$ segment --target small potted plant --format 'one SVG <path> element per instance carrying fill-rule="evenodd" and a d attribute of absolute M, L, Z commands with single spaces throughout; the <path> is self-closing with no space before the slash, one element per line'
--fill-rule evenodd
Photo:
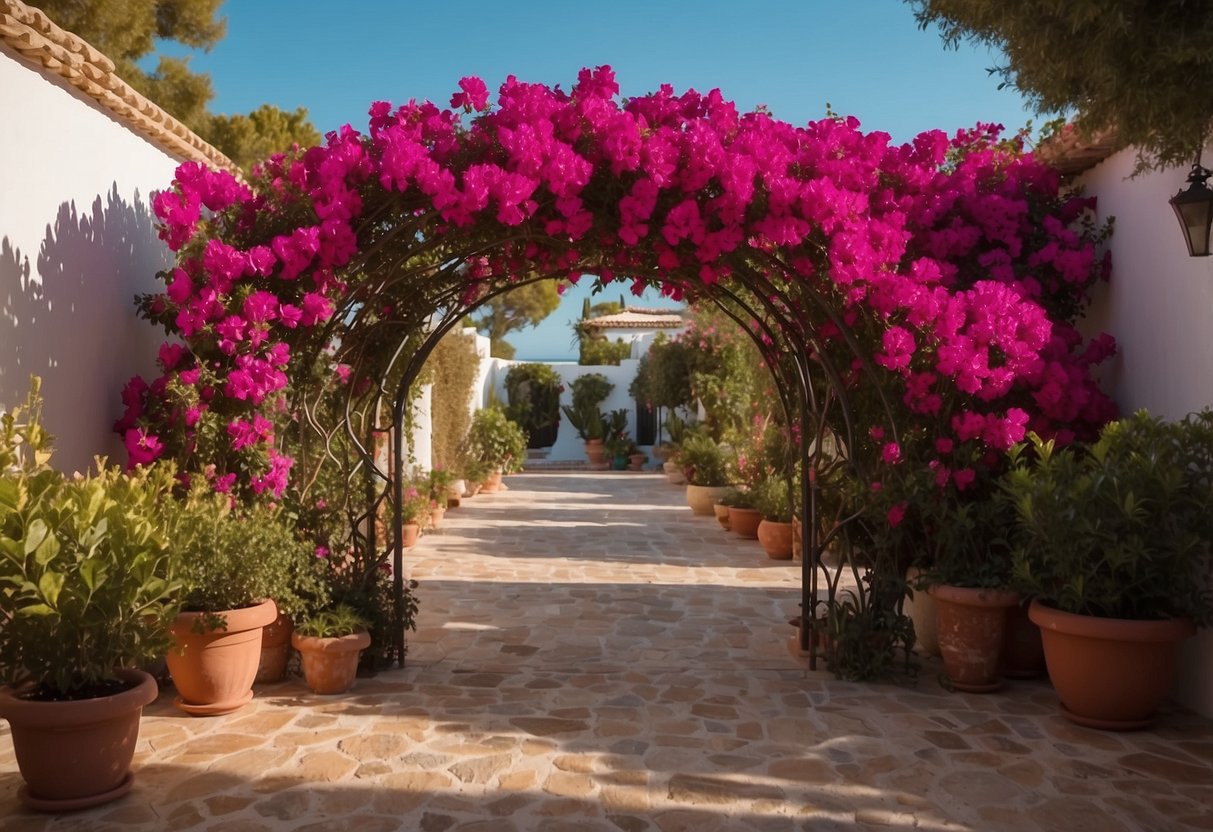
<path fill-rule="evenodd" d="M 126 475 L 99 462 L 97 473 L 68 479 L 48 467 L 50 438 L 39 424 L 38 380 L 34 381 L 26 406 L 0 415 L 0 685 L 0 716 L 10 723 L 15 754 L 25 783 L 18 795 L 28 807 L 48 811 L 69 811 L 103 804 L 128 792 L 133 780 L 130 771 L 143 707 L 157 698 L 157 684 L 149 674 L 133 668 L 155 662 L 171 644 L 167 626 L 174 614 L 173 559 L 158 506 L 171 499 L 172 469 L 141 469 Z"/>
<path fill-rule="evenodd" d="M 292 612 L 302 608 L 300 593 L 317 586 L 314 546 L 298 538 L 285 512 L 264 506 L 234 507 L 227 495 L 208 493 L 200 483 L 185 499 L 170 506 L 170 536 L 179 567 L 182 611 L 170 627 L 177 644 L 165 657 L 179 696 L 175 705 L 190 715 L 205 716 L 228 713 L 243 707 L 253 696 L 252 685 L 258 670 L 263 628 L 277 619 L 280 607 Z"/>
<path fill-rule="evenodd" d="M 403 546 L 407 549 L 415 547 L 418 543 L 423 525 L 428 525 L 432 516 L 432 504 L 427 486 L 423 483 L 409 483 L 404 486 L 402 511 L 403 533 Z"/>
<path fill-rule="evenodd" d="M 429 471 L 426 477 L 426 485 L 431 505 L 431 513 L 430 526 L 436 528 L 444 518 L 448 503 L 448 498 L 454 479 L 451 473 L 441 468 L 436 468 Z"/>
<path fill-rule="evenodd" d="M 1213 621 L 1213 601 L 1207 583 L 1213 564 L 1209 543 L 1213 535 L 1213 412 L 1205 411 L 1168 424 L 1143 412 L 1106 425 L 1094 446 L 1060 449 L 1035 437 L 1014 453 L 1015 466 L 1006 476 L 1006 489 L 1017 509 L 1019 540 L 1014 559 L 1015 586 L 1034 599 L 1028 615 L 1041 628 L 1048 672 L 1061 701 L 1063 715 L 1080 725 L 1111 730 L 1127 730 L 1146 726 L 1173 683 L 1178 643 Z"/>
<path fill-rule="evenodd" d="M 730 494 L 729 505 L 729 529 L 742 538 L 751 539 L 758 539 L 758 529 L 762 520 L 762 515 L 756 506 L 754 492 L 744 488 L 737 488 Z"/>
<path fill-rule="evenodd" d="M 599 408 L 615 386 L 601 373 L 588 373 L 571 381 L 571 405 L 561 405 L 562 411 L 585 444 L 585 451 L 592 469 L 600 469 L 607 466 L 606 453 L 603 446 L 607 435 L 606 418 Z"/>
<path fill-rule="evenodd" d="M 509 419 L 500 407 L 493 406 L 478 410 L 473 418 L 467 441 L 469 457 L 481 460 L 488 466 L 490 473 L 482 483 L 484 493 L 493 493 L 501 488 L 501 476 L 505 472 L 519 469 L 526 456 L 526 435 L 518 425 Z"/>
<path fill-rule="evenodd" d="M 721 527 L 726 531 L 731 530 L 730 519 L 730 513 L 731 507 L 740 497 L 738 489 L 734 488 L 730 488 L 714 501 L 713 508 L 714 514 Z"/>
<path fill-rule="evenodd" d="M 770 559 L 786 560 L 792 558 L 792 513 L 788 482 L 781 477 L 770 477 L 760 482 L 754 489 L 754 503 L 762 518 L 757 530 L 758 540 Z"/>
<path fill-rule="evenodd" d="M 466 483 L 465 497 L 472 498 L 482 490 L 482 483 L 487 479 L 491 472 L 487 463 L 477 458 L 468 457 L 462 467 L 463 477 Z"/>
<path fill-rule="evenodd" d="M 686 494 L 687 501 L 694 514 L 709 516 L 714 514 L 713 505 L 729 488 L 729 470 L 725 452 L 715 440 L 705 434 L 694 434 L 685 438 L 679 456 L 688 483 Z"/>
<path fill-rule="evenodd" d="M 317 611 L 304 618 L 297 627 L 292 637 L 292 644 L 300 654 L 305 683 L 313 693 L 325 695 L 344 693 L 352 688 L 357 673 L 360 655 L 371 643 L 371 637 L 367 630 L 367 622 L 357 611 L 347 604 L 339 604 L 333 607 Z"/>

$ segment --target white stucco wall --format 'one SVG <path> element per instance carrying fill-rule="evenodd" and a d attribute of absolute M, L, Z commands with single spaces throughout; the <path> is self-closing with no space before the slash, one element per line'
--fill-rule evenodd
<path fill-rule="evenodd" d="M 155 272 L 168 266 L 167 250 L 156 236 L 150 211 L 151 191 L 167 186 L 179 161 L 131 130 L 58 77 L 46 75 L 0 45 L 0 159 L 4 159 L 0 199 L 0 407 L 22 402 L 30 373 L 42 376 L 46 425 L 56 438 L 55 466 L 68 471 L 86 467 L 95 454 L 108 454 L 116 461 L 126 458 L 110 426 L 121 413 L 120 388 L 133 373 L 150 371 L 162 333 L 136 317 L 133 295 L 156 289 Z"/>
<path fill-rule="evenodd" d="M 1097 197 L 1100 218 L 1115 217 L 1115 231 L 1110 243 L 1114 269 L 1109 285 L 1097 294 L 1087 322 L 1091 331 L 1108 331 L 1118 340 L 1119 352 L 1107 376 L 1108 388 L 1125 414 L 1141 409 L 1174 420 L 1213 404 L 1213 258 L 1189 258 L 1183 237 L 1168 200 L 1185 185 L 1187 170 L 1178 168 L 1128 179 L 1133 169 L 1134 151 L 1125 149 L 1086 173 L 1080 181 L 1086 193 Z M 1213 632 L 1204 631 L 1184 644 L 1176 700 L 1204 714 L 1213 717 Z"/>

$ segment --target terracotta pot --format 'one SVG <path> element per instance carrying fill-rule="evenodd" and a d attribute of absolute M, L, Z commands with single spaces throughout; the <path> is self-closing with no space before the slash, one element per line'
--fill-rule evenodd
<path fill-rule="evenodd" d="M 598 470 L 602 469 L 607 466 L 605 449 L 603 440 L 599 439 L 584 441 L 584 449 L 591 468 Z"/>
<path fill-rule="evenodd" d="M 418 543 L 420 535 L 420 525 L 417 523 L 405 523 L 403 526 L 403 539 L 402 544 L 405 549 L 410 549 L 415 547 Z"/>
<path fill-rule="evenodd" d="M 1008 610 L 1005 630 L 1001 672 L 1004 677 L 1022 679 L 1031 679 L 1043 676 L 1046 671 L 1042 637 L 1039 627 L 1029 620 L 1027 608 L 1021 603 Z"/>
<path fill-rule="evenodd" d="M 686 500 L 695 515 L 714 516 L 713 505 L 728 492 L 729 486 L 712 487 L 689 484 L 686 487 Z"/>
<path fill-rule="evenodd" d="M 446 511 L 446 507 L 432 507 L 430 514 L 430 528 L 437 528 L 444 518 Z"/>
<path fill-rule="evenodd" d="M 119 670 L 116 675 L 131 686 L 116 694 L 90 699 L 57 702 L 33 701 L 19 698 L 8 688 L 0 689 L 0 717 L 9 721 L 15 757 L 25 784 L 18 791 L 19 798 L 28 808 L 50 812 L 73 811 L 103 804 L 122 796 L 130 790 L 133 780 L 130 768 L 136 746 L 143 707 L 155 700 L 158 690 L 154 679 L 147 673 L 137 670 Z"/>
<path fill-rule="evenodd" d="M 634 454 L 628 456 L 630 470 L 639 471 L 643 470 L 643 467 L 648 458 L 646 454 L 642 453 Z"/>
<path fill-rule="evenodd" d="M 291 617 L 279 610 L 277 618 L 262 629 L 260 659 L 255 682 L 263 684 L 281 682 L 285 674 L 289 655 L 290 639 L 294 626 Z"/>
<path fill-rule="evenodd" d="M 940 656 L 940 651 L 937 624 L 937 605 L 934 597 L 927 590 L 913 590 L 903 603 L 903 613 L 912 620 L 915 630 L 916 640 L 913 650 L 928 656 Z M 913 584 L 921 575 L 921 570 L 916 567 L 910 567 L 906 574 L 907 583 Z"/>
<path fill-rule="evenodd" d="M 464 494 L 466 490 L 466 482 L 459 480 L 454 483 L 449 489 L 447 495 L 447 508 L 455 508 L 460 506 Z"/>
<path fill-rule="evenodd" d="M 764 518 L 760 521 L 757 531 L 757 538 L 770 559 L 787 560 L 792 558 L 792 523 L 771 521 Z"/>
<path fill-rule="evenodd" d="M 1029 610 L 1030 620 L 1040 626 L 1049 676 L 1059 696 L 1063 715 L 1075 723 L 1089 727 L 1110 730 L 1131 730 L 1149 726 L 1159 704 L 1169 692 L 1174 680 L 1176 655 L 1180 641 L 1196 633 L 1193 623 L 1185 619 L 1139 621 L 1076 615 L 1056 610 L 1034 601 Z"/>
<path fill-rule="evenodd" d="M 663 464 L 663 470 L 666 475 L 669 482 L 674 485 L 682 485 L 686 483 L 686 479 L 681 467 L 677 462 L 668 461 Z"/>
<path fill-rule="evenodd" d="M 758 539 L 758 527 L 762 520 L 761 514 L 755 509 L 748 508 L 730 507 L 729 519 L 731 530 L 743 538 L 752 539 Z"/>
<path fill-rule="evenodd" d="M 495 493 L 501 490 L 502 486 L 502 471 L 498 470 L 490 474 L 482 483 L 482 489 L 484 493 Z"/>
<path fill-rule="evenodd" d="M 718 503 L 713 503 L 713 510 L 717 520 L 723 529 L 727 531 L 730 530 L 729 515 L 729 507 Z"/>
<path fill-rule="evenodd" d="M 325 695 L 343 693 L 352 688 L 356 677 L 360 653 L 370 645 L 371 637 L 365 630 L 345 636 L 332 638 L 321 638 L 302 635 L 297 632 L 292 635 L 292 644 L 300 653 L 305 682 L 312 692 Z"/>
<path fill-rule="evenodd" d="M 936 601 L 939 645 L 946 675 L 957 690 L 976 693 L 992 692 L 1002 687 L 998 676 L 1004 635 L 1007 609 L 1019 603 L 1018 593 L 1002 589 L 984 589 L 938 585 L 928 590 Z"/>
<path fill-rule="evenodd" d="M 178 645 L 165 656 L 178 695 L 175 705 L 182 711 L 199 717 L 234 712 L 252 699 L 252 688 L 258 669 L 263 628 L 277 618 L 277 608 L 273 601 L 268 600 L 256 606 L 212 613 L 226 621 L 226 629 L 196 632 L 193 625 L 208 614 L 193 612 L 181 613 L 170 627 Z"/>

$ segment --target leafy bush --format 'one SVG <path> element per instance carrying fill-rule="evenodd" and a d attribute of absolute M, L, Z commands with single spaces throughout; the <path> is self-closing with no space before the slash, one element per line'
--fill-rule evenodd
<path fill-rule="evenodd" d="M 527 442 L 523 430 L 514 422 L 509 419 L 500 407 L 493 406 L 478 410 L 474 416 L 468 438 L 468 455 L 484 462 L 492 469 L 500 468 L 506 471 L 520 470 L 526 456 Z"/>
<path fill-rule="evenodd" d="M 334 607 L 316 612 L 306 617 L 295 627 L 301 635 L 319 638 L 338 638 L 352 634 L 367 627 L 367 621 L 352 607 L 347 604 L 339 604 Z"/>
<path fill-rule="evenodd" d="M 1213 599 L 1207 584 L 1211 568 L 1210 542 L 1213 538 L 1213 411 L 1205 411 L 1170 424 L 1142 412 L 1105 426 L 1098 441 L 1084 452 L 1081 448 L 1058 449 L 1034 436 L 1030 445 L 1015 450 L 1015 464 L 1004 480 L 1018 514 L 1020 541 L 1013 561 L 1016 587 L 1063 611 L 1092 616 L 1142 620 L 1186 616 L 1203 625 L 1213 621 Z"/>
<path fill-rule="evenodd" d="M 763 516 L 767 521 L 786 523 L 790 523 L 792 518 L 792 510 L 789 495 L 788 481 L 779 477 L 770 477 L 758 483 L 753 490 L 753 498 L 754 506 Z"/>
<path fill-rule="evenodd" d="M 435 466 L 450 470 L 457 470 L 461 464 L 460 451 L 464 445 L 472 418 L 469 409 L 472 398 L 473 386 L 479 366 L 479 358 L 475 350 L 475 338 L 452 332 L 440 340 L 426 364 L 426 371 L 432 373 L 433 386 L 431 404 L 433 458 Z"/>
<path fill-rule="evenodd" d="M 710 437 L 702 434 L 694 434 L 684 440 L 680 455 L 680 461 L 684 468 L 689 483 L 698 486 L 718 487 L 729 484 L 729 469 L 727 457 L 722 447 Z"/>
<path fill-rule="evenodd" d="M 631 355 L 631 344 L 618 339 L 611 341 L 603 337 L 586 336 L 580 339 L 579 364 L 593 366 L 618 366 L 622 360 L 628 359 Z"/>
<path fill-rule="evenodd" d="M 148 663 L 163 655 L 173 643 L 166 626 L 175 616 L 173 558 L 159 506 L 171 500 L 174 477 L 169 465 L 124 474 L 98 460 L 98 473 L 67 478 L 47 467 L 50 457 L 50 436 L 40 426 L 39 384 L 35 378 L 27 404 L 0 416 L 0 579 L 0 684 L 30 685 L 35 698 L 71 699 L 92 696 L 114 678 L 115 669 Z"/>
<path fill-rule="evenodd" d="M 560 375 L 549 365 L 537 363 L 525 363 L 512 366 L 506 374 L 505 383 L 509 405 L 507 412 L 508 417 L 521 426 L 526 434 L 529 447 L 548 447 L 555 442 L 555 427 L 559 422 L 560 413 L 559 398 L 563 388 Z"/>
<path fill-rule="evenodd" d="M 605 438 L 607 429 L 604 416 L 599 407 L 615 387 L 604 375 L 597 373 L 590 373 L 578 377 L 571 382 L 572 396 L 571 405 L 563 405 L 562 410 L 582 440 L 587 441 Z"/>
<path fill-rule="evenodd" d="M 326 598 L 327 590 L 315 565 L 317 554 L 313 545 L 298 538 L 290 521 L 282 511 L 260 505 L 235 509 L 226 495 L 205 492 L 202 487 L 196 487 L 185 500 L 168 508 L 170 532 L 182 587 L 181 600 L 185 609 L 191 611 L 214 612 L 251 606 L 266 599 L 274 599 L 283 611 L 294 614 Z"/>

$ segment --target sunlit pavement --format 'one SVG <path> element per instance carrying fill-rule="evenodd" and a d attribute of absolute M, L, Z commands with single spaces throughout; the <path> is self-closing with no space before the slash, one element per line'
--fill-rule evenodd
<path fill-rule="evenodd" d="M 0 730 L 0 829 L 9 830 L 413 830 L 664 830 L 806 830 L 888 828 L 1121 832 L 1125 830 L 1213 829 L 1213 722 L 1170 708 L 1151 731 L 1114 735 L 1073 726 L 1059 716 L 1048 682 L 1009 682 L 1001 692 L 985 696 L 948 693 L 938 684 L 939 665 L 926 662 L 915 681 L 881 685 L 845 683 L 795 665 L 784 646 L 799 599 L 800 565 L 768 561 L 756 542 L 739 539 L 684 507 L 683 492 L 655 474 L 566 472 L 509 476 L 508 491 L 469 499 L 409 553 L 408 574 L 420 581 L 421 612 L 406 668 L 359 680 L 350 695 L 317 698 L 297 680 L 259 688 L 253 704 L 230 716 L 191 719 L 173 710 L 169 690 L 144 714 L 133 793 L 109 806 L 57 818 L 29 813 L 16 802 L 20 780 L 5 727 Z"/>

